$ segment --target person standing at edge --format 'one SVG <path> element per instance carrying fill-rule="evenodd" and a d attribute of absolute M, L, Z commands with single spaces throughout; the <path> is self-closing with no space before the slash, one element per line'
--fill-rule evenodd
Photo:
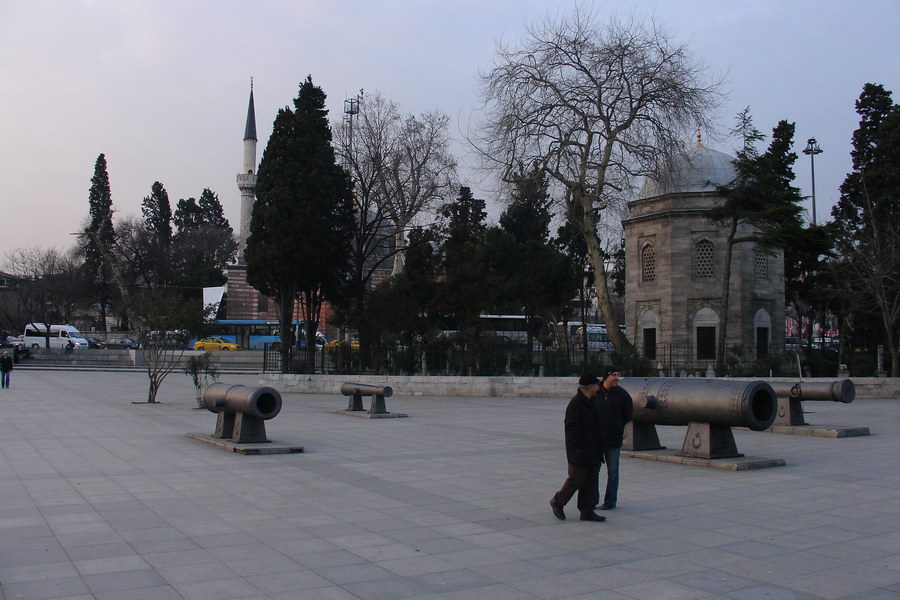
<path fill-rule="evenodd" d="M 619 481 L 619 465 L 625 425 L 631 420 L 633 412 L 633 401 L 627 391 L 618 386 L 621 374 L 619 366 L 612 365 L 604 369 L 597 399 L 599 408 L 603 460 L 606 464 L 607 472 L 607 482 L 603 504 L 598 509 L 609 510 L 616 507 Z M 595 498 L 595 506 L 599 501 L 599 480 Z"/>
<path fill-rule="evenodd" d="M 10 373 L 13 368 L 13 360 L 10 356 L 8 351 L 3 351 L 0 357 L 0 387 L 5 388 L 10 388 Z"/>
<path fill-rule="evenodd" d="M 577 505 L 580 512 L 580 521 L 606 521 L 605 517 L 595 514 L 592 501 L 598 485 L 598 475 L 601 452 L 600 425 L 597 404 L 593 399 L 599 388 L 599 379 L 593 375 L 584 375 L 579 379 L 577 392 L 567 406 L 564 422 L 566 451 L 568 466 L 568 476 L 562 487 L 549 501 L 554 515 L 562 521 L 566 518 L 563 508 L 576 492 L 578 492 Z"/>

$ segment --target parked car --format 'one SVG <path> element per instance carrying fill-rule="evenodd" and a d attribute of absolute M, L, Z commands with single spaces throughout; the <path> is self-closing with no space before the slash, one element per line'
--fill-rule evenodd
<path fill-rule="evenodd" d="M 347 346 L 349 342 L 335 339 L 325 344 L 324 347 L 327 350 L 332 350 Z M 352 350 L 356 350 L 360 348 L 360 344 L 358 339 L 352 338 L 349 345 Z"/>
<path fill-rule="evenodd" d="M 138 341 L 127 337 L 116 337 L 107 339 L 105 343 L 107 348 L 116 349 L 139 349 L 140 345 Z"/>
<path fill-rule="evenodd" d="M 13 350 L 12 354 L 15 362 L 30 355 L 30 351 L 22 339 L 14 336 L 3 336 L 0 340 L 0 348 L 9 348 Z"/>
<path fill-rule="evenodd" d="M 93 337 L 88 337 L 84 338 L 88 341 L 88 349 L 103 349 L 107 347 L 105 342 L 103 342 Z"/>
<path fill-rule="evenodd" d="M 205 337 L 194 343 L 194 350 L 211 351 L 221 350 L 230 351 L 239 350 L 240 346 L 236 343 L 230 342 L 220 337 L 214 336 L 210 337 Z"/>

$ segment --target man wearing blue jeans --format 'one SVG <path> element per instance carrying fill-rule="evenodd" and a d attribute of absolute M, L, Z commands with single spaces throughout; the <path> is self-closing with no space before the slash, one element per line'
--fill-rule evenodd
<path fill-rule="evenodd" d="M 625 425 L 631 420 L 633 412 L 633 403 L 629 393 L 617 385 L 622 374 L 618 366 L 612 365 L 604 369 L 598 393 L 595 399 L 598 403 L 599 411 L 603 458 L 607 468 L 607 481 L 606 490 L 600 510 L 609 510 L 616 507 L 619 478 L 619 465 Z M 599 504 L 599 485 L 594 503 Z"/>

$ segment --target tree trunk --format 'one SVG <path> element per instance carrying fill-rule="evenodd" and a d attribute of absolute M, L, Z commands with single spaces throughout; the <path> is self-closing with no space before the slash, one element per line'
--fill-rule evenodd
<path fill-rule="evenodd" d="M 594 217 L 590 198 L 573 190 L 574 200 L 579 208 L 576 217 L 587 247 L 589 259 L 594 272 L 594 283 L 599 307 L 607 328 L 608 334 L 617 352 L 621 356 L 634 354 L 634 347 L 628 340 L 621 330 L 619 321 L 610 301 L 607 275 L 602 254 L 596 234 L 596 223 Z"/>
<path fill-rule="evenodd" d="M 405 252 L 407 243 L 405 233 L 405 226 L 397 225 L 395 236 L 396 253 L 394 256 L 394 261 L 392 273 L 392 276 L 396 276 L 403 272 L 405 267 Z"/>
<path fill-rule="evenodd" d="M 296 344 L 294 338 L 292 322 L 293 318 L 294 300 L 295 293 L 284 289 L 280 291 L 280 296 L 276 298 L 278 309 L 278 314 L 281 342 L 279 350 L 281 357 L 281 373 L 289 373 L 290 369 L 290 359 L 293 349 Z"/>
<path fill-rule="evenodd" d="M 159 382 L 157 381 L 151 376 L 150 379 L 150 383 L 148 393 L 148 403 L 157 403 L 156 398 L 159 387 Z"/>
<path fill-rule="evenodd" d="M 719 376 L 725 375 L 725 354 L 728 323 L 730 292 L 730 280 L 732 261 L 734 240 L 737 230 L 737 220 L 732 220 L 731 228 L 726 241 L 723 277 L 721 297 L 722 305 L 722 312 L 721 325 L 717 342 L 717 371 Z"/>

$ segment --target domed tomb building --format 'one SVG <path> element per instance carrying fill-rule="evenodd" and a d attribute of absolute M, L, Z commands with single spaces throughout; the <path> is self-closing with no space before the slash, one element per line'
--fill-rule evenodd
<path fill-rule="evenodd" d="M 708 220 L 703 212 L 723 201 L 715 186 L 729 183 L 736 176 L 731 156 L 703 146 L 698 136 L 698 144 L 657 179 L 647 178 L 637 199 L 628 203 L 629 217 L 623 222 L 626 262 L 626 314 L 628 335 L 640 354 L 671 376 L 683 371 L 694 374 L 716 365 L 718 341 L 722 328 L 724 306 L 722 292 L 728 230 Z M 782 251 L 766 252 L 751 241 L 733 244 L 728 321 L 726 335 L 726 355 L 737 355 L 744 365 L 766 358 L 774 347 L 784 344 L 784 268 Z M 736 239 L 752 233 L 750 225 L 740 225 Z"/>

